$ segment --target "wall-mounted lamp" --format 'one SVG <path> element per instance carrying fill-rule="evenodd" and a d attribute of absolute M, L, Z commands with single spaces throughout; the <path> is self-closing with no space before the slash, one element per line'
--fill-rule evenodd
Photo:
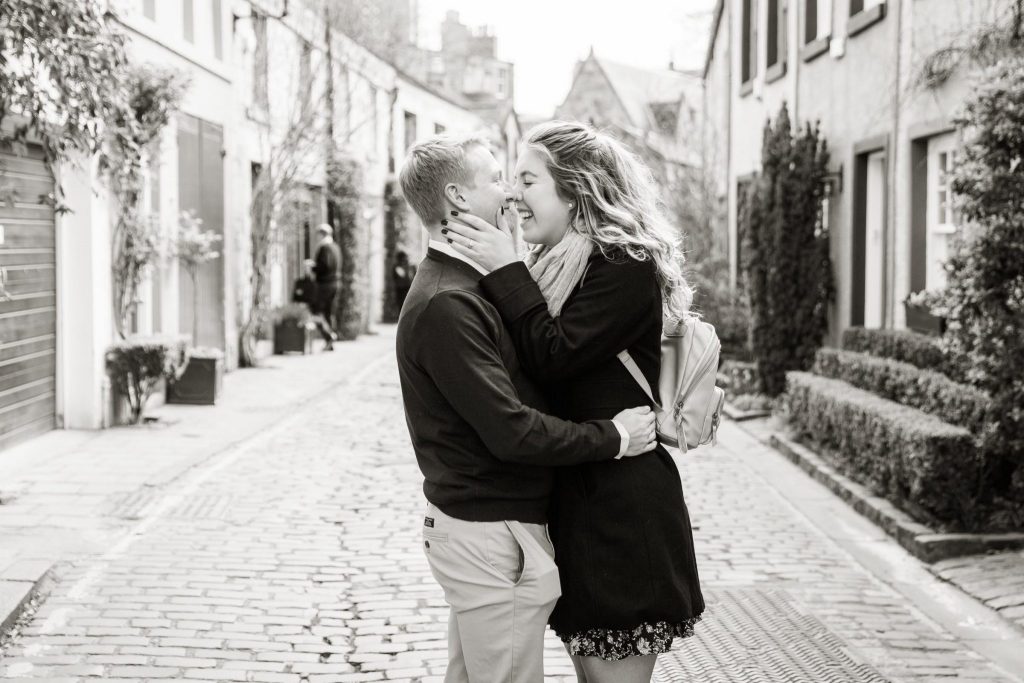
<path fill-rule="evenodd" d="M 841 193 L 843 189 L 843 167 L 841 164 L 836 171 L 832 171 L 825 174 L 824 179 L 827 195 L 828 196 L 834 196 Z"/>

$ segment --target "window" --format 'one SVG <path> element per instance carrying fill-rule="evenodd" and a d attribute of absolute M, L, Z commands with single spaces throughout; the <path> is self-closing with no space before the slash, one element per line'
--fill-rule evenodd
<path fill-rule="evenodd" d="M 768 71 L 765 77 L 769 80 L 774 80 L 785 73 L 786 51 L 786 0 L 767 0 L 767 53 L 766 66 Z"/>
<path fill-rule="evenodd" d="M 186 41 L 194 43 L 194 23 L 193 0 L 183 0 L 183 36 Z"/>
<path fill-rule="evenodd" d="M 956 149 L 937 153 L 937 174 L 935 190 L 935 196 L 937 211 L 937 227 L 945 229 L 953 233 L 958 222 L 952 202 L 950 183 L 950 174 L 956 160 Z"/>
<path fill-rule="evenodd" d="M 212 0 L 212 17 L 213 45 L 214 55 L 217 60 L 223 60 L 222 24 L 222 0 Z"/>
<path fill-rule="evenodd" d="M 151 20 L 155 20 L 156 16 L 156 0 L 143 0 L 143 12 L 145 17 Z"/>
<path fill-rule="evenodd" d="M 372 108 L 373 126 L 373 141 L 372 148 L 379 151 L 380 145 L 380 126 L 379 105 L 378 101 L 379 97 L 379 89 L 371 83 L 370 88 L 370 96 Z"/>
<path fill-rule="evenodd" d="M 832 0 L 805 0 L 804 39 L 805 44 L 829 37 L 831 33 L 831 8 Z"/>
<path fill-rule="evenodd" d="M 912 182 L 911 186 L 910 289 L 914 292 L 944 288 L 946 281 L 945 265 L 949 257 L 952 242 L 959 231 L 962 218 L 954 206 L 950 184 L 951 174 L 957 163 L 957 135 L 951 131 L 913 140 L 911 148 Z"/>
<path fill-rule="evenodd" d="M 414 145 L 417 138 L 417 118 L 415 114 L 408 112 L 404 112 L 404 133 L 405 147 L 404 151 L 407 152 Z"/>
<path fill-rule="evenodd" d="M 507 84 L 508 74 L 505 68 L 499 68 L 497 71 L 496 95 L 500 98 L 507 98 Z"/>
<path fill-rule="evenodd" d="M 741 83 L 746 84 L 752 81 L 757 71 L 757 23 L 755 18 L 757 11 L 757 0 L 742 0 L 742 18 L 741 75 Z"/>
<path fill-rule="evenodd" d="M 259 14 L 253 14 L 253 23 L 256 42 L 254 53 L 253 72 L 253 104 L 265 110 L 269 109 L 268 82 L 268 55 L 267 32 L 267 21 L 266 16 Z"/>

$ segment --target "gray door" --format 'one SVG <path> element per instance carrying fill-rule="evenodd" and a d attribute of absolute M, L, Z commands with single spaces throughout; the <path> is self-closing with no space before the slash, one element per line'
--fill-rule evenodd
<path fill-rule="evenodd" d="M 223 164 L 222 157 L 223 135 L 221 127 L 187 115 L 180 115 L 178 122 L 179 185 L 179 207 L 181 211 L 192 211 L 203 220 L 203 229 L 215 232 L 223 238 L 217 250 L 223 254 L 224 217 L 223 194 Z M 193 312 L 198 305 L 198 328 L 195 332 L 196 345 L 225 349 L 224 269 L 222 255 L 200 267 L 195 288 L 186 270 L 182 268 L 180 274 L 180 329 L 187 334 L 193 332 Z"/>
<path fill-rule="evenodd" d="M 55 225 L 53 209 L 46 199 L 54 189 L 53 177 L 44 161 L 41 148 L 30 145 L 26 155 L 16 156 L 10 147 L 0 147 L 0 448 L 38 433 L 52 429 L 55 424 L 56 326 Z"/>

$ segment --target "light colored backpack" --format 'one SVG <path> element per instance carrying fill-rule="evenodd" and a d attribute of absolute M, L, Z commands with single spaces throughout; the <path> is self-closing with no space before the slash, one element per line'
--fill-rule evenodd
<path fill-rule="evenodd" d="M 682 452 L 713 442 L 716 438 L 725 396 L 723 389 L 715 387 L 721 344 L 713 325 L 697 319 L 690 319 L 665 333 L 661 345 L 661 369 L 659 381 L 660 396 L 670 398 L 665 407 L 656 399 L 648 382 L 626 349 L 617 356 L 645 392 L 656 408 L 657 434 L 660 443 L 677 448 Z"/>

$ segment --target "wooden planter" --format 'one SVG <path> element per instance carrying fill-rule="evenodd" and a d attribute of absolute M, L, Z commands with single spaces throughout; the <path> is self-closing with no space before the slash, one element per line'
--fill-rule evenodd
<path fill-rule="evenodd" d="M 946 328 L 946 322 L 945 318 L 933 315 L 928 309 L 920 305 L 905 303 L 906 323 L 908 328 L 916 332 L 933 336 L 942 336 Z"/>
<path fill-rule="evenodd" d="M 214 405 L 221 391 L 224 371 L 224 363 L 223 358 L 190 357 L 183 375 L 176 381 L 167 383 L 167 402 L 174 404 Z"/>
<path fill-rule="evenodd" d="M 296 353 L 305 354 L 312 354 L 312 324 L 299 322 L 295 320 L 286 320 L 275 324 L 274 329 L 274 354 Z"/>

